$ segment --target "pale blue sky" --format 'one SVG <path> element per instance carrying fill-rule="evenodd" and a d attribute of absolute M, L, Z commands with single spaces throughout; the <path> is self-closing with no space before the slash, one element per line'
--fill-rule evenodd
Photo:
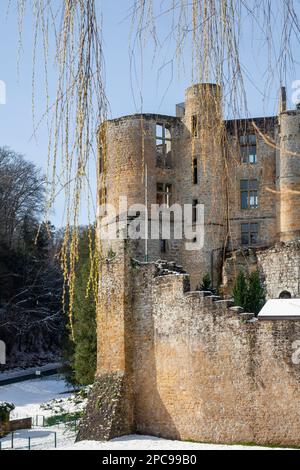
<path fill-rule="evenodd" d="M 0 79 L 7 84 L 7 105 L 0 105 L 0 146 L 8 146 L 21 153 L 41 167 L 46 168 L 47 152 L 47 130 L 45 124 L 40 127 L 36 142 L 32 137 L 33 126 L 32 115 L 32 65 L 33 37 L 32 19 L 29 15 L 25 18 L 23 48 L 21 59 L 19 82 L 17 75 L 17 62 L 18 40 L 17 15 L 13 8 L 6 18 L 6 7 L 9 0 L 1 0 L 0 11 Z M 138 69 L 139 87 L 130 73 L 129 48 L 130 22 L 128 16 L 133 0 L 98 0 L 103 12 L 105 62 L 107 91 L 111 112 L 110 117 L 116 117 L 140 111 L 140 71 Z M 164 61 L 168 62 L 171 49 L 162 51 L 153 65 L 152 61 L 153 51 L 151 42 L 144 50 L 144 65 L 142 94 L 143 98 L 143 112 L 174 114 L 175 104 L 184 100 L 184 89 L 191 84 L 190 61 L 189 53 L 185 59 L 185 72 L 179 71 L 175 63 L 167 65 L 159 73 L 159 68 Z M 244 39 L 241 45 L 243 64 L 247 70 L 246 88 L 248 95 L 249 108 L 253 116 L 277 113 L 277 94 L 280 84 L 278 78 L 274 76 L 273 90 L 270 96 L 263 100 L 266 56 L 263 50 L 259 33 L 254 34 L 254 41 L 250 41 L 250 28 L 244 24 Z M 36 111 L 37 121 L 45 109 L 43 78 L 43 73 L 36 75 Z M 63 223 L 64 202 L 61 198 L 57 201 L 52 219 L 58 227 Z M 167 32 L 169 24 L 167 18 L 163 17 L 159 23 L 161 38 Z M 300 72 L 297 68 L 287 84 L 289 98 L 292 92 L 291 87 L 292 80 L 300 79 Z M 54 91 L 54 75 L 50 69 L 49 78 Z M 42 70 L 43 64 L 41 56 L 38 60 L 38 70 Z M 161 0 L 154 0 L 157 6 L 161 4 Z M 135 91 L 134 97 L 132 91 L 132 84 Z M 83 215 L 82 222 L 86 221 Z M 274 5 L 279 0 L 274 0 Z"/>

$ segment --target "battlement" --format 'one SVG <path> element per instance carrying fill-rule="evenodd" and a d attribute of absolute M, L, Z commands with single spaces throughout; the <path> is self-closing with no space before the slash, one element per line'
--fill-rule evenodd
<path fill-rule="evenodd" d="M 209 274 L 214 288 L 219 286 L 221 279 L 229 294 L 239 266 L 233 267 L 234 261 L 251 271 L 258 268 L 269 297 L 278 298 L 283 290 L 299 298 L 300 232 L 300 112 L 286 112 L 285 98 L 282 90 L 279 117 L 223 121 L 221 90 L 216 84 L 200 84 L 187 89 L 185 103 L 177 111 L 178 117 L 151 114 L 127 116 L 104 123 L 100 130 L 99 199 L 119 209 L 117 219 L 121 217 L 124 209 L 118 207 L 120 198 L 126 196 L 128 206 L 147 205 L 150 227 L 152 223 L 151 205 L 205 206 L 203 249 L 187 250 L 184 238 L 156 239 L 149 237 L 146 250 L 144 240 L 113 240 L 103 244 L 103 256 L 107 258 L 100 268 L 99 290 L 97 375 L 99 383 L 94 395 L 105 393 L 115 403 L 112 407 L 109 399 L 104 401 L 99 416 L 105 416 L 105 427 L 95 426 L 95 435 L 103 439 L 133 432 L 204 442 L 256 442 L 260 444 L 300 445 L 300 369 L 293 360 L 295 342 L 300 341 L 300 322 L 285 320 L 257 321 L 254 315 L 234 306 L 232 300 L 196 290 L 204 275 Z M 224 261 L 225 251 L 231 255 Z M 244 249 L 249 249 L 248 256 L 244 256 Z M 99 228 L 103 219 L 99 216 Z"/>
<path fill-rule="evenodd" d="M 155 263 L 142 263 L 134 260 L 134 265 L 138 268 L 140 268 L 140 272 L 135 271 L 135 277 L 145 277 L 145 272 L 151 270 L 150 278 L 146 277 L 152 284 L 151 294 L 160 305 L 166 305 L 170 307 L 170 303 L 180 302 L 181 309 L 186 303 L 185 308 L 189 309 L 200 314 L 213 314 L 229 316 L 237 318 L 243 323 L 248 322 L 253 323 L 256 319 L 254 314 L 245 312 L 241 307 L 235 307 L 233 299 L 225 299 L 220 296 L 215 295 L 210 291 L 191 291 L 190 286 L 190 276 L 183 270 L 182 266 L 178 266 L 175 262 L 159 261 Z M 141 285 L 139 281 L 136 281 L 139 286 Z M 152 270 L 154 265 L 155 271 Z"/>
<path fill-rule="evenodd" d="M 300 399 L 299 385 L 300 369 L 295 360 L 294 346 L 300 338 L 300 323 L 288 320 L 268 321 L 257 321 L 253 314 L 244 312 L 230 300 L 223 300 L 209 292 L 190 291 L 189 275 L 185 273 L 180 265 L 161 260 L 155 263 L 144 263 L 131 259 L 129 246 L 125 243 L 112 260 L 107 260 L 102 267 L 100 308 L 98 313 L 99 345 L 97 379 L 86 416 L 82 423 L 80 438 L 107 439 L 130 433 L 149 434 L 174 439 L 225 443 L 254 442 L 258 444 L 299 445 Z"/>

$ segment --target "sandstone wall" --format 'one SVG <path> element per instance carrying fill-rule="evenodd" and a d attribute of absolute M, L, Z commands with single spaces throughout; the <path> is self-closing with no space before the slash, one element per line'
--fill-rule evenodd
<path fill-rule="evenodd" d="M 294 241 L 296 242 L 281 243 L 266 251 L 258 252 L 257 255 L 259 268 L 267 293 L 267 299 L 277 299 L 283 291 L 288 291 L 293 298 L 299 298 L 300 294 L 300 241 Z"/>
<path fill-rule="evenodd" d="M 265 141 L 268 139 L 274 143 L 276 131 L 276 124 L 273 118 L 267 119 L 254 119 L 255 126 L 258 128 L 262 135 L 257 134 L 256 129 L 252 125 L 252 120 L 242 121 L 232 121 L 227 123 L 227 160 L 228 164 L 227 168 L 228 186 L 228 210 L 230 246 L 231 249 L 236 249 L 241 247 L 241 224 L 244 222 L 258 223 L 259 229 L 259 234 L 257 246 L 270 246 L 277 240 L 278 230 L 277 223 L 276 206 L 278 197 L 276 193 L 276 149 Z M 241 204 L 240 181 L 258 179 L 258 207 L 255 209 L 241 209 Z M 257 140 L 257 164 L 252 164 L 241 162 L 239 143 L 239 135 L 256 134 Z"/>
<path fill-rule="evenodd" d="M 102 298 L 98 316 L 98 363 L 97 380 L 88 408 L 87 416 L 82 422 L 79 438 L 107 439 L 134 432 L 170 438 L 202 442 L 275 444 L 280 445 L 300 445 L 300 394 L 299 389 L 300 367 L 292 363 L 293 343 L 300 340 L 300 322 L 280 321 L 261 322 L 232 305 L 230 301 L 223 301 L 207 293 L 190 291 L 190 278 L 174 265 L 168 265 L 153 263 L 147 264 L 132 260 L 130 245 L 125 244 L 124 249 L 120 249 L 113 260 L 107 262 L 103 268 L 105 281 L 101 288 Z"/>
<path fill-rule="evenodd" d="M 280 229 L 281 241 L 290 241 L 300 238 L 300 200 L 299 196 L 300 184 L 300 134 L 299 130 L 300 120 L 300 111 L 288 111 L 280 114 L 280 149 L 279 172 L 280 208 Z"/>
<path fill-rule="evenodd" d="M 257 260 L 256 250 L 246 249 L 244 250 L 237 250 L 231 253 L 224 261 L 222 269 L 222 280 L 221 291 L 224 296 L 232 297 L 233 293 L 234 286 L 239 272 L 243 272 L 247 276 L 258 269 Z"/>
<path fill-rule="evenodd" d="M 135 298 L 134 307 L 134 408 L 135 424 L 137 432 L 178 439 L 211 442 L 254 442 L 262 444 L 300 445 L 300 394 L 299 389 L 300 367 L 292 364 L 293 342 L 300 338 L 300 324 L 296 322 L 247 322 L 250 317 L 238 313 L 238 309 L 228 309 L 226 303 L 207 298 L 200 293 L 188 293 L 188 278 L 184 275 L 173 275 L 155 278 L 151 281 L 146 267 L 142 267 L 137 277 L 141 294 Z"/>

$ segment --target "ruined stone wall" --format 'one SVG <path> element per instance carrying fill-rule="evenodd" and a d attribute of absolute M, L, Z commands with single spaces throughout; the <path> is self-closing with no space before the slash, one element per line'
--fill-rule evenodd
<path fill-rule="evenodd" d="M 233 293 L 234 286 L 239 272 L 243 272 L 247 276 L 258 269 L 257 260 L 256 250 L 250 249 L 245 249 L 243 250 L 237 250 L 228 255 L 228 256 L 224 261 L 222 269 L 222 280 L 221 291 L 224 296 L 232 297 Z"/>
<path fill-rule="evenodd" d="M 226 303 L 205 297 L 203 293 L 188 293 L 188 277 L 184 275 L 174 275 L 151 278 L 151 268 L 143 267 L 137 268 L 133 313 L 134 317 L 134 417 L 136 432 L 192 441 L 234 443 L 253 442 L 262 444 L 300 445 L 300 394 L 299 389 L 300 367 L 292 364 L 293 342 L 300 338 L 300 324 L 296 322 L 248 322 L 249 316 L 238 313 L 238 309 L 229 309 Z"/>
<path fill-rule="evenodd" d="M 199 442 L 276 444 L 281 445 L 300 445 L 300 394 L 299 390 L 300 368 L 292 363 L 293 343 L 300 339 L 300 323 L 291 321 L 258 321 L 231 304 L 207 293 L 190 291 L 190 278 L 172 263 L 166 266 L 161 263 L 141 263 L 132 259 L 130 246 L 125 243 L 124 250 L 120 248 L 115 258 L 104 265 L 105 278 L 101 288 L 102 300 L 98 316 L 98 368 L 96 382 L 89 404 L 87 414 L 80 427 L 79 439 L 108 439 L 130 433 L 143 433 L 174 439 L 190 440 Z"/>
<path fill-rule="evenodd" d="M 280 243 L 268 250 L 257 253 L 258 263 L 259 268 L 266 290 L 268 299 L 277 299 L 283 291 L 288 291 L 293 298 L 299 298 L 300 294 L 300 241 L 293 241 L 295 242 Z"/>

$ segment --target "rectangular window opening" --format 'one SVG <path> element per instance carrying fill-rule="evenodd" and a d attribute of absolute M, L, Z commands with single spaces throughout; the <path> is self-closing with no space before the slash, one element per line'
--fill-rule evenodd
<path fill-rule="evenodd" d="M 197 211 L 198 201 L 196 198 L 194 201 L 193 199 L 192 212 L 192 222 L 195 223 L 197 222 Z"/>
<path fill-rule="evenodd" d="M 172 168 L 172 144 L 171 127 L 165 124 L 161 124 L 157 123 L 156 126 L 156 143 L 157 165 L 158 167 L 167 168 Z"/>
<path fill-rule="evenodd" d="M 160 241 L 160 252 L 165 254 L 166 252 L 167 254 L 167 241 L 162 239 Z"/>
<path fill-rule="evenodd" d="M 198 117 L 197 115 L 193 115 L 192 118 L 192 137 L 197 138 L 199 134 L 199 128 Z"/>
<path fill-rule="evenodd" d="M 172 205 L 172 194 L 173 190 L 172 188 L 172 184 L 166 183 L 168 184 L 162 183 L 158 183 L 157 186 L 157 204 L 162 205 L 166 205 L 169 209 Z"/>
<path fill-rule="evenodd" d="M 257 163 L 257 139 L 255 134 L 250 134 L 248 135 L 244 135 L 240 136 L 239 141 L 240 145 L 241 161 L 242 163 L 251 164 L 253 164 L 252 165 Z"/>
<path fill-rule="evenodd" d="M 259 207 L 258 192 L 258 180 L 241 180 L 240 184 L 241 202 L 241 209 L 245 210 L 250 209 L 256 209 Z"/>
<path fill-rule="evenodd" d="M 258 242 L 259 224 L 257 223 L 242 223 L 241 226 L 241 242 L 243 246 L 252 246 L 257 244 Z"/>
<path fill-rule="evenodd" d="M 193 161 L 193 184 L 196 185 L 198 184 L 198 161 L 196 157 Z"/>
<path fill-rule="evenodd" d="M 101 175 L 104 171 L 104 156 L 103 147 L 104 146 L 100 145 L 99 150 L 99 171 Z"/>

